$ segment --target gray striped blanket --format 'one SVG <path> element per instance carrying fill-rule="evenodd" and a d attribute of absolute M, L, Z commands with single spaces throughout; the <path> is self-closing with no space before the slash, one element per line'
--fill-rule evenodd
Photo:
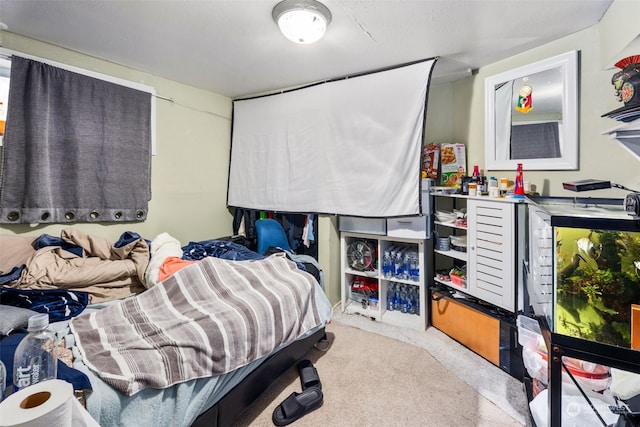
<path fill-rule="evenodd" d="M 316 282 L 312 275 L 300 270 L 282 254 L 276 254 L 264 259 L 247 261 L 232 261 L 208 257 L 182 269 L 147 291 L 101 310 L 74 318 L 70 324 L 85 363 L 107 383 L 127 395 L 132 395 L 145 388 L 166 388 L 179 382 L 226 373 L 266 355 L 295 340 L 308 330 L 323 323 L 316 306 L 315 295 Z"/>

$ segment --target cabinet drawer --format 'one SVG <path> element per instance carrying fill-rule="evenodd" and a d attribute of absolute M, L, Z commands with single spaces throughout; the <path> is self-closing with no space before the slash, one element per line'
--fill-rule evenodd
<path fill-rule="evenodd" d="M 430 237 L 430 231 L 428 221 L 429 216 L 414 216 L 412 217 L 403 217 L 387 219 L 386 227 L 388 236 L 406 238 L 426 239 Z"/>
<path fill-rule="evenodd" d="M 339 216 L 339 230 L 345 232 L 363 233 L 367 234 L 384 235 L 386 234 L 386 218 L 367 218 L 344 216 Z"/>
<path fill-rule="evenodd" d="M 500 321 L 479 311 L 469 307 L 450 298 L 445 297 L 436 301 L 431 301 L 431 309 L 432 325 L 436 328 L 485 358 L 497 366 L 500 366 Z"/>

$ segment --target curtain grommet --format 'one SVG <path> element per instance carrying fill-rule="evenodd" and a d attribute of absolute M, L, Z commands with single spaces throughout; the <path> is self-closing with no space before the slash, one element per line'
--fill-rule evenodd
<path fill-rule="evenodd" d="M 71 221 L 75 219 L 75 213 L 71 211 L 67 211 L 64 216 L 66 220 Z"/>
<path fill-rule="evenodd" d="M 96 211 L 93 211 L 89 213 L 89 218 L 93 220 L 95 220 L 99 218 L 100 214 Z"/>
<path fill-rule="evenodd" d="M 136 217 L 137 219 L 141 219 L 144 218 L 145 214 L 145 212 L 141 210 L 136 212 Z"/>
<path fill-rule="evenodd" d="M 14 222 L 18 221 L 20 218 L 20 213 L 16 211 L 13 211 L 8 213 L 7 218 L 9 221 Z"/>
<path fill-rule="evenodd" d="M 42 222 L 48 221 L 50 217 L 50 213 L 49 212 L 46 212 L 42 213 L 40 218 Z"/>
<path fill-rule="evenodd" d="M 119 211 L 115 213 L 114 216 L 115 219 L 118 220 L 122 219 L 123 215 L 124 214 L 120 211 Z"/>

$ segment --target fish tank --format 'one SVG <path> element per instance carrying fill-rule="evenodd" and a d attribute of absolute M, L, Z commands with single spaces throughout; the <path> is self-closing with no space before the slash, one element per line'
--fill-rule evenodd
<path fill-rule="evenodd" d="M 640 331 L 637 326 L 640 321 L 640 222 L 625 212 L 622 199 L 541 197 L 531 199 L 529 222 L 529 279 L 527 289 L 531 305 L 536 315 L 545 317 L 552 332 L 559 334 L 619 347 L 640 350 Z"/>

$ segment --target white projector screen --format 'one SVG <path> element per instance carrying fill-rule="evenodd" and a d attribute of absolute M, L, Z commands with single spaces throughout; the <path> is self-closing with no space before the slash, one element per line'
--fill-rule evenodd
<path fill-rule="evenodd" d="M 435 58 L 385 70 L 327 82 L 272 95 L 233 101 L 232 141 L 227 205 L 238 208 L 295 213 L 318 213 L 370 217 L 392 217 L 420 214 L 420 163 L 428 89 Z"/>

